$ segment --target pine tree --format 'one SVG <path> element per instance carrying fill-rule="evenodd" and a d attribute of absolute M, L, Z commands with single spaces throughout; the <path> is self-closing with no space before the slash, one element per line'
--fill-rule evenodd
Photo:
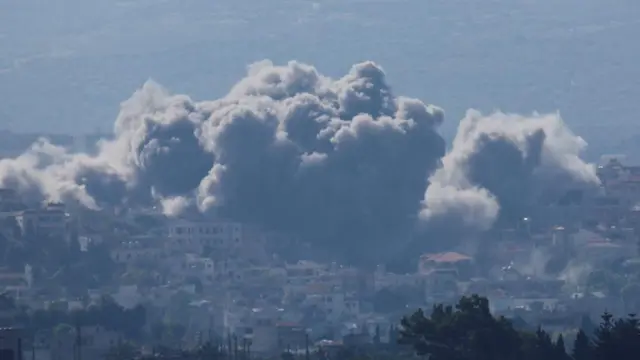
<path fill-rule="evenodd" d="M 614 359 L 619 360 L 618 353 L 614 336 L 614 327 L 615 325 L 612 314 L 605 312 L 602 316 L 602 320 L 600 325 L 595 332 L 594 351 L 594 360 L 610 360 Z"/>
<path fill-rule="evenodd" d="M 566 348 L 563 336 L 561 333 L 554 344 L 554 359 L 559 360 L 567 360 L 568 358 L 566 351 Z"/>
<path fill-rule="evenodd" d="M 536 335 L 535 350 L 535 357 L 542 359 L 554 359 L 555 350 L 554 345 L 549 334 L 540 327 L 537 328 L 535 335 Z"/>
<path fill-rule="evenodd" d="M 577 334 L 576 338 L 573 345 L 573 349 L 571 355 L 574 360 L 593 360 L 593 345 L 591 341 L 585 332 L 581 328 Z"/>

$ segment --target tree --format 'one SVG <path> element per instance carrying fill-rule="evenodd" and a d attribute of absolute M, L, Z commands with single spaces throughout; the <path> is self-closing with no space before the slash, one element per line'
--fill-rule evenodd
<path fill-rule="evenodd" d="M 560 360 L 568 360 L 569 358 L 566 351 L 566 346 L 564 341 L 564 337 L 561 333 L 554 344 L 553 359 Z"/>
<path fill-rule="evenodd" d="M 595 340 L 594 356 L 595 360 L 608 360 L 612 359 L 621 360 L 617 355 L 617 351 L 615 347 L 614 330 L 614 322 L 613 317 L 610 313 L 606 312 L 602 316 L 602 320 L 600 326 L 596 329 L 595 334 L 596 339 Z"/>
<path fill-rule="evenodd" d="M 431 316 L 427 317 L 421 309 L 417 311 L 411 316 L 403 318 L 400 336 L 400 343 L 412 346 L 418 355 L 427 356 L 433 360 L 464 360 L 468 359 L 485 360 L 498 360 L 517 359 L 520 352 L 521 340 L 519 334 L 505 317 L 496 318 L 490 313 L 488 299 L 474 295 L 470 297 L 462 297 L 455 307 L 440 305 L 434 306 Z"/>
<path fill-rule="evenodd" d="M 587 335 L 584 330 L 580 329 L 577 334 L 574 342 L 573 349 L 571 355 L 574 360 L 593 360 L 593 345 L 591 341 Z"/>
<path fill-rule="evenodd" d="M 529 359 L 533 360 L 538 359 L 555 359 L 556 351 L 555 347 L 550 335 L 539 326 L 536 331 L 529 336 L 524 333 L 520 335 L 524 345 L 521 348 L 525 359 Z"/>

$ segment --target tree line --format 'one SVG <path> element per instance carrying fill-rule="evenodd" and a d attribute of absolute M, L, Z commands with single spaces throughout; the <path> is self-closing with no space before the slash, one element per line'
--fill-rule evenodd
<path fill-rule="evenodd" d="M 640 324 L 635 315 L 616 319 L 609 313 L 603 314 L 601 322 L 592 335 L 580 329 L 573 344 L 568 347 L 561 335 L 555 339 L 541 328 L 531 332 L 516 329 L 510 320 L 503 317 L 496 317 L 491 314 L 488 299 L 475 295 L 461 298 L 455 306 L 435 305 L 430 315 L 426 315 L 422 309 L 402 319 L 399 342 L 411 347 L 418 356 L 427 356 L 431 360 L 583 360 L 625 360 L 638 359 L 640 352 Z"/>

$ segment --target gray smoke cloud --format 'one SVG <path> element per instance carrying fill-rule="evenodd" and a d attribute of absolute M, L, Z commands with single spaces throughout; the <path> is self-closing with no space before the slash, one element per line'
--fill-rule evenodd
<path fill-rule="evenodd" d="M 599 184 L 594 165 L 584 162 L 579 156 L 586 146 L 586 142 L 568 129 L 558 114 L 534 114 L 529 117 L 498 112 L 487 116 L 471 109 L 460 123 L 452 148 L 442 160 L 442 165 L 430 178 L 430 185 L 426 190 L 421 217 L 431 221 L 437 218 L 458 221 L 469 227 L 484 230 L 491 228 L 497 220 L 513 221 L 529 215 L 530 207 L 538 203 L 551 202 L 570 190 L 592 190 Z"/>
<path fill-rule="evenodd" d="M 445 142 L 436 130 L 444 118 L 443 110 L 415 99 L 395 96 L 381 67 L 371 61 L 357 64 L 340 80 L 324 76 L 311 66 L 292 61 L 281 67 L 265 61 L 250 66 L 246 75 L 221 99 L 197 102 L 184 95 L 173 95 L 151 80 L 124 102 L 115 123 L 113 139 L 99 142 L 97 155 L 70 153 L 41 139 L 18 158 L 0 160 L 0 185 L 17 189 L 29 199 L 74 202 L 95 209 L 108 205 L 161 206 L 167 215 L 175 216 L 194 209 L 294 234 L 328 249 L 338 250 L 348 257 L 376 253 L 382 254 L 411 235 L 419 222 L 440 228 L 464 226 L 476 230 L 489 229 L 500 217 L 501 209 L 522 211 L 537 195 L 553 189 L 558 178 L 566 179 L 565 185 L 597 183 L 594 169 L 577 156 L 586 144 L 566 128 L 557 115 L 525 117 L 497 114 L 486 117 L 471 111 L 462 122 L 451 150 L 445 154 Z M 531 196 L 522 196 L 522 191 L 531 191 Z"/>

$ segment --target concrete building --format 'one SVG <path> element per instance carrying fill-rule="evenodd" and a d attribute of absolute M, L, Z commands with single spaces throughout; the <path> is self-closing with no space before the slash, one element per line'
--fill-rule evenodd
<path fill-rule="evenodd" d="M 283 310 L 275 308 L 259 308 L 257 309 L 252 309 L 250 317 L 250 329 L 249 331 L 252 335 L 252 344 L 251 349 L 253 354 L 266 356 L 275 354 L 279 350 L 277 324 L 280 322 Z"/>
<path fill-rule="evenodd" d="M 158 262 L 163 256 L 165 251 L 161 240 L 154 237 L 144 237 L 138 236 L 121 242 L 120 244 L 111 251 L 111 258 L 117 263 L 131 265 L 135 263 L 148 262 Z"/>
<path fill-rule="evenodd" d="M 203 221 L 197 222 L 185 220 L 177 220 L 169 224 L 168 229 L 168 236 L 169 240 L 167 245 L 172 251 L 200 253 L 206 248 L 213 250 L 229 250 L 241 248 L 249 232 L 242 224 L 234 222 L 218 221 Z"/>
<path fill-rule="evenodd" d="M 29 236 L 36 236 L 45 235 L 55 237 L 61 237 L 66 239 L 69 221 L 69 216 L 64 209 L 64 205 L 58 204 L 50 204 L 40 209 L 31 209 L 19 212 L 15 217 L 18 224 L 23 234 Z"/>

